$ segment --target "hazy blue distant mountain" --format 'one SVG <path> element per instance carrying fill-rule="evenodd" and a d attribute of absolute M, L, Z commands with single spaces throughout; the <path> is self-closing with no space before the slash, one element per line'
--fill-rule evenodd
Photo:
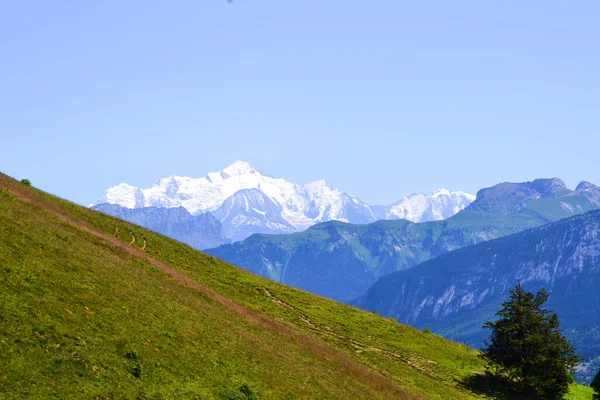
<path fill-rule="evenodd" d="M 554 220 L 600 207 L 600 188 L 584 180 L 578 185 L 575 191 L 568 189 L 562 180 L 555 178 L 551 179 L 537 179 L 531 182 L 519 183 L 502 183 L 492 187 L 480 190 L 477 194 L 477 198 L 467 209 L 472 211 L 495 212 L 508 213 L 520 210 L 529 210 L 547 218 Z"/>
<path fill-rule="evenodd" d="M 400 321 L 421 328 L 428 327 L 446 337 L 479 347 L 490 332 L 481 329 L 482 323 L 492 318 L 509 291 L 519 281 L 527 290 L 536 291 L 544 287 L 551 293 L 547 306 L 557 312 L 566 335 L 575 343 L 578 352 L 588 359 L 600 357 L 600 255 L 600 209 L 506 237 L 467 247 L 440 255 L 411 269 L 387 275 L 372 286 L 365 295 L 353 302 L 357 306 L 396 318 Z"/>
<path fill-rule="evenodd" d="M 230 242 L 224 235 L 221 224 L 214 216 L 208 213 L 192 216 L 187 210 L 182 207 L 167 208 L 149 207 L 130 209 L 117 205 L 104 203 L 91 207 L 94 209 L 152 230 L 178 240 L 198 249 L 204 249 Z"/>
<path fill-rule="evenodd" d="M 512 184 L 505 183 L 479 191 L 476 202 L 449 219 L 418 224 L 403 220 L 393 221 L 380 221 L 366 225 L 355 225 L 338 222 L 328 222 L 314 226 L 304 232 L 286 235 L 255 235 L 241 242 L 208 250 L 212 254 L 241 267 L 275 280 L 296 286 L 337 300 L 348 301 L 361 295 L 378 279 L 390 273 L 407 269 L 445 252 L 518 232 L 600 207 L 600 190 L 591 184 L 580 185 L 576 191 L 568 190 L 559 179 L 542 179 L 531 182 Z"/>
<path fill-rule="evenodd" d="M 331 186 L 324 180 L 301 185 L 263 174 L 245 162 L 237 161 L 221 171 L 210 173 L 201 178 L 182 177 L 174 175 L 161 179 L 151 188 L 143 189 L 123 183 L 107 190 L 97 204 L 108 203 L 131 209 L 150 207 L 170 208 L 183 207 L 193 215 L 211 212 L 222 222 L 225 234 L 234 241 L 244 239 L 254 233 L 289 233 L 302 231 L 317 223 L 333 220 L 362 224 L 373 222 L 379 219 L 406 219 L 416 222 L 446 219 L 471 204 L 475 196 L 462 192 L 451 192 L 445 188 L 429 196 L 419 194 L 408 196 L 391 206 L 371 206 L 357 198 Z"/>
<path fill-rule="evenodd" d="M 467 245 L 477 243 L 542 224 L 546 220 L 527 214 L 499 217 L 495 214 L 463 212 L 447 220 L 415 224 L 405 220 L 381 221 L 366 225 L 355 225 L 334 221 L 318 224 L 303 232 L 285 235 L 253 235 L 244 241 L 207 250 L 211 254 L 263 276 L 341 301 L 348 301 L 361 295 L 378 279 L 387 274 L 412 267 L 438 254 Z"/>

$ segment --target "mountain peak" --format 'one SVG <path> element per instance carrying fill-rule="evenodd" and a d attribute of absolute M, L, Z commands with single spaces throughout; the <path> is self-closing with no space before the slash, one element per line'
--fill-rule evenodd
<path fill-rule="evenodd" d="M 530 186 L 544 195 L 545 194 L 553 193 L 557 191 L 568 190 L 565 183 L 562 179 L 554 177 L 555 178 L 546 178 L 536 179 L 530 183 Z"/>
<path fill-rule="evenodd" d="M 168 176 L 163 178 L 160 178 L 158 182 L 157 181 L 157 185 L 162 186 L 166 186 L 173 183 L 173 182 L 177 182 L 181 177 L 177 176 L 176 174 L 172 174 Z"/>
<path fill-rule="evenodd" d="M 127 208 L 154 207 L 164 208 L 183 207 L 192 215 L 208 212 L 215 212 L 225 204 L 233 206 L 227 210 L 235 210 L 235 218 L 226 217 L 224 212 L 222 222 L 226 220 L 232 226 L 225 226 L 225 232 L 247 234 L 259 232 L 287 232 L 306 229 L 313 224 L 334 219 L 354 223 L 370 223 L 382 218 L 406 218 L 417 221 L 448 218 L 465 207 L 473 200 L 458 192 L 451 192 L 445 188 L 437 191 L 433 199 L 423 194 L 407 200 L 400 215 L 391 211 L 391 206 L 375 207 L 376 211 L 358 198 L 342 191 L 323 179 L 301 185 L 283 179 L 265 175 L 255 169 L 247 162 L 239 160 L 216 172 L 210 172 L 202 178 L 195 178 L 173 174 L 161 179 L 151 187 L 143 189 L 125 185 L 109 188 L 97 204 L 106 203 L 117 204 Z"/>
<path fill-rule="evenodd" d="M 322 179 L 312 182 L 306 184 L 305 187 L 309 189 L 315 189 L 325 187 L 331 187 L 327 182 L 325 179 Z"/>
<path fill-rule="evenodd" d="M 378 216 L 383 219 L 394 218 L 405 219 L 417 223 L 445 219 L 454 215 L 469 205 L 474 200 L 475 196 L 462 192 L 453 192 L 446 188 L 440 188 L 430 195 L 423 193 L 416 193 L 405 197 L 401 200 L 391 206 L 385 213 Z"/>
<path fill-rule="evenodd" d="M 535 200 L 541 198 L 557 198 L 568 194 L 571 192 L 560 178 L 543 178 L 531 181 L 518 183 L 504 182 L 491 187 L 482 189 L 478 191 L 476 199 L 469 208 L 472 211 L 489 211 L 510 212 L 525 207 L 525 203 L 530 200 Z"/>
<path fill-rule="evenodd" d="M 452 194 L 451 193 L 449 189 L 444 187 L 437 190 L 433 193 L 433 196 L 448 195 Z"/>
<path fill-rule="evenodd" d="M 143 207 L 145 203 L 144 195 L 141 189 L 135 186 L 130 185 L 126 183 L 122 183 L 118 185 L 108 189 L 101 198 L 97 204 L 106 203 L 117 204 L 126 208 L 130 208 Z"/>
<path fill-rule="evenodd" d="M 585 191 L 589 190 L 598 189 L 598 188 L 599 187 L 594 184 L 587 181 L 583 180 L 577 186 L 575 190 L 578 191 Z"/>
<path fill-rule="evenodd" d="M 248 163 L 240 160 L 233 163 L 221 171 L 229 176 L 237 176 L 254 173 L 258 172 Z"/>

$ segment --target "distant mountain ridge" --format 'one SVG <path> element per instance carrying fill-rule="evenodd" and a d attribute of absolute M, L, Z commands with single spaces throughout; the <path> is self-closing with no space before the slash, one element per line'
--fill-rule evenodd
<path fill-rule="evenodd" d="M 578 185 L 578 190 L 569 190 L 559 179 L 553 178 L 521 183 L 503 183 L 490 188 L 480 190 L 476 201 L 454 216 L 445 220 L 415 224 L 408 221 L 380 221 L 365 225 L 356 225 L 333 221 L 316 225 L 303 232 L 283 235 L 255 235 L 243 241 L 208 250 L 211 254 L 263 276 L 341 301 L 349 301 L 365 293 L 373 283 L 387 274 L 411 268 L 431 258 L 452 250 L 508 235 L 581 213 L 600 208 L 600 189 L 588 183 Z"/>
<path fill-rule="evenodd" d="M 452 192 L 446 188 L 442 188 L 429 196 L 423 193 L 419 193 L 408 196 L 390 206 L 378 206 L 376 214 L 379 219 L 405 219 L 415 223 L 442 220 L 454 215 L 468 206 L 476 199 L 476 196 L 461 191 Z"/>
<path fill-rule="evenodd" d="M 130 209 L 113 204 L 103 203 L 92 207 L 92 209 L 99 211 L 153 230 L 156 232 L 188 244 L 197 249 L 204 249 L 230 243 L 224 234 L 221 223 L 210 213 L 206 213 L 192 216 L 184 207 L 165 208 L 149 207 Z"/>
<path fill-rule="evenodd" d="M 204 178 L 192 178 L 173 175 L 159 180 L 153 187 L 144 189 L 123 183 L 108 189 L 95 205 L 111 204 L 130 209 L 151 207 L 164 208 L 183 207 L 192 215 L 210 212 L 222 223 L 224 232 L 228 239 L 235 241 L 242 240 L 255 233 L 291 233 L 304 230 L 315 224 L 332 220 L 361 224 L 370 223 L 380 219 L 405 219 L 415 222 L 423 222 L 448 218 L 466 207 L 476 198 L 472 194 L 461 192 L 452 192 L 447 189 L 442 189 L 429 196 L 422 194 L 411 195 L 390 206 L 372 206 L 355 197 L 333 187 L 323 180 L 300 185 L 281 179 L 262 174 L 246 162 L 237 161 L 221 171 L 209 173 Z"/>
<path fill-rule="evenodd" d="M 393 317 L 401 322 L 421 328 L 428 327 L 448 338 L 465 342 L 473 346 L 481 346 L 488 332 L 482 331 L 481 326 L 487 320 L 491 320 L 510 289 L 519 281 L 528 290 L 535 291 L 544 288 L 550 292 L 548 307 L 558 312 L 564 332 L 575 344 L 578 352 L 588 359 L 600 358 L 600 296 L 598 289 L 600 285 L 600 209 L 509 236 L 463 248 L 443 254 L 408 270 L 398 272 L 382 277 L 363 296 L 352 303 L 359 307 Z"/>
<path fill-rule="evenodd" d="M 526 209 L 531 202 L 535 200 L 565 198 L 570 199 L 576 197 L 582 197 L 596 203 L 600 203 L 600 192 L 597 186 L 585 181 L 579 183 L 575 191 L 568 189 L 564 182 L 558 178 L 552 178 L 548 179 L 537 179 L 531 182 L 517 183 L 511 183 L 507 182 L 499 184 L 489 188 L 482 189 L 477 193 L 476 200 L 469 205 L 468 209 L 472 211 L 483 211 L 512 212 L 521 209 Z M 572 210 L 568 209 L 568 202 L 564 202 L 558 205 L 566 209 L 570 213 Z M 581 213 L 584 209 L 577 201 L 575 205 Z M 538 204 L 544 204 L 541 200 Z"/>

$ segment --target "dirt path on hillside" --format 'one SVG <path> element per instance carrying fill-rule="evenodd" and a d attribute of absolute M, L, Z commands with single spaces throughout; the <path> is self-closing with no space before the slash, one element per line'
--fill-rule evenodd
<path fill-rule="evenodd" d="M 291 326 L 275 320 L 257 312 L 248 309 L 236 303 L 219 293 L 192 279 L 182 272 L 157 260 L 135 246 L 131 246 L 117 238 L 118 228 L 113 236 L 93 226 L 87 222 L 68 213 L 64 210 L 42 199 L 30 188 L 21 188 L 17 182 L 7 189 L 21 200 L 43 210 L 68 223 L 88 233 L 104 240 L 128 255 L 146 260 L 152 265 L 160 269 L 167 275 L 183 285 L 197 290 L 208 295 L 224 306 L 245 318 L 248 322 L 278 331 L 280 334 L 296 338 L 297 342 L 311 352 L 335 361 L 341 366 L 361 376 L 381 389 L 398 392 L 406 399 L 418 399 L 421 397 L 408 393 L 402 389 L 391 379 L 351 358 L 340 350 L 334 348 L 299 330 L 295 329 Z M 293 306 L 280 300 L 282 304 L 286 304 L 296 310 Z M 310 325 L 314 325 L 306 318 Z M 146 244 L 144 238 L 144 250 Z M 345 338 L 352 341 L 353 339 Z M 34 193 L 26 193 L 30 191 Z"/>
<path fill-rule="evenodd" d="M 134 245 L 136 241 L 136 237 L 133 235 L 134 234 L 130 232 L 131 236 L 132 236 L 132 240 L 129 243 L 129 245 Z"/>
<path fill-rule="evenodd" d="M 404 362 L 410 367 L 418 370 L 436 380 L 445 380 L 441 376 L 420 364 L 436 364 L 435 361 L 426 359 L 414 354 L 410 356 L 406 356 L 387 350 L 366 344 L 354 339 L 333 332 L 331 328 L 327 326 L 322 328 L 315 323 L 303 312 L 294 306 L 276 297 L 265 287 L 263 288 L 268 300 L 273 302 L 279 306 L 290 310 L 297 314 L 300 320 L 309 326 L 310 329 L 323 336 L 335 339 L 344 342 L 350 342 L 355 349 L 359 353 L 366 350 L 380 353 L 389 358 L 398 360 Z"/>

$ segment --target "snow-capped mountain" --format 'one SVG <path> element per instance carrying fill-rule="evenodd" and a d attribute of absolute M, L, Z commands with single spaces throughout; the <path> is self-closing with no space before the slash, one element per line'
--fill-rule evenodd
<path fill-rule="evenodd" d="M 468 206 L 475 200 L 476 196 L 471 194 L 459 191 L 452 192 L 445 188 L 433 192 L 433 195 L 425 195 L 424 193 L 414 194 L 406 197 L 391 206 L 380 209 L 379 216 L 383 219 L 405 219 L 416 223 L 423 222 L 442 220 L 454 215 Z"/>
<path fill-rule="evenodd" d="M 225 235 L 234 241 L 242 240 L 255 233 L 288 233 L 297 231 L 297 229 L 282 217 L 282 207 L 259 189 L 243 189 L 238 191 L 233 195 L 226 199 L 220 207 L 213 212 L 216 218 L 221 221 L 224 227 Z"/>
<path fill-rule="evenodd" d="M 416 222 L 444 219 L 450 217 L 470 204 L 476 196 L 461 192 L 451 192 L 446 189 L 439 190 L 430 196 L 420 194 L 409 196 L 391 206 L 371 206 L 359 199 L 331 186 L 324 180 L 299 185 L 280 178 L 275 178 L 263 174 L 244 161 L 238 161 L 219 172 L 212 172 L 201 178 L 182 177 L 175 175 L 161 179 L 151 188 L 144 189 L 123 183 L 108 189 L 96 204 L 108 203 L 127 208 L 158 207 L 164 208 L 183 207 L 193 215 L 209 212 L 222 222 L 225 234 L 233 240 L 241 240 L 254 233 L 287 233 L 303 230 L 317 223 L 333 220 L 355 223 L 367 223 L 382 219 L 407 219 Z"/>

